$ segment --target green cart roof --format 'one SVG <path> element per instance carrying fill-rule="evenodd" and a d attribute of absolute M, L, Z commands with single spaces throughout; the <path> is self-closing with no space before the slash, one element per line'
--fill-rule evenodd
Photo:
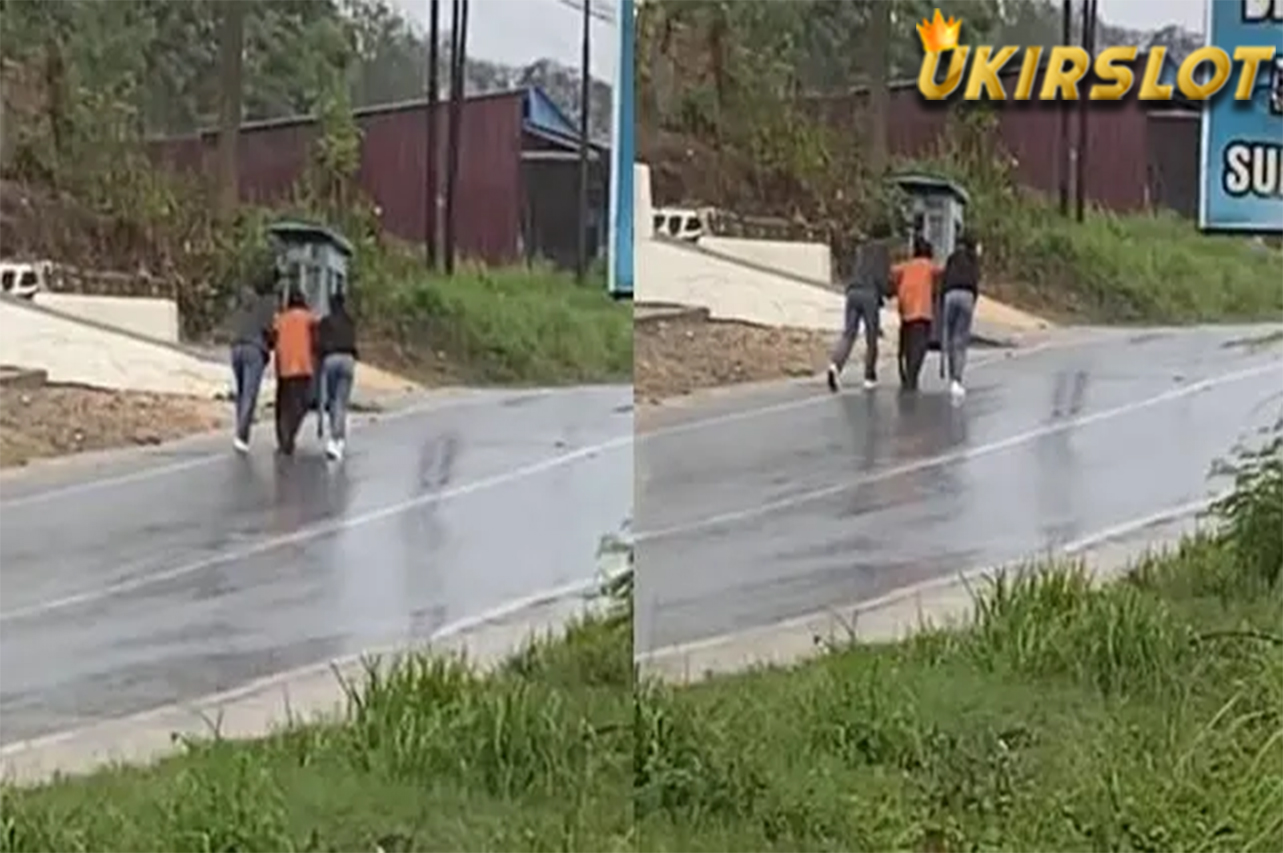
<path fill-rule="evenodd" d="M 902 173 L 890 176 L 889 180 L 895 183 L 907 192 L 951 194 L 965 205 L 970 205 L 969 194 L 957 183 L 944 177 L 922 173 Z"/>
<path fill-rule="evenodd" d="M 336 247 L 347 256 L 353 256 L 353 247 L 343 236 L 326 226 L 302 221 L 287 220 L 272 224 L 268 230 L 272 235 L 289 242 L 327 242 Z"/>

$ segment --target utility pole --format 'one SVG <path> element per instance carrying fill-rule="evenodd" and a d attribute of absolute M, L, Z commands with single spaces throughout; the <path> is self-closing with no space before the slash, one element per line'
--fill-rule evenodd
<path fill-rule="evenodd" d="M 456 235 L 455 218 L 457 196 L 462 114 L 465 88 L 464 83 L 466 64 L 466 42 L 468 22 L 468 0 L 452 0 L 453 19 L 451 49 L 451 92 L 449 137 L 448 142 L 445 211 L 445 271 L 447 275 L 453 275 L 455 264 Z"/>
<path fill-rule="evenodd" d="M 440 0 L 430 0 L 429 10 L 429 39 L 427 50 L 426 84 L 427 88 L 425 174 L 425 257 L 428 268 L 434 272 L 438 265 L 438 169 L 440 160 L 436 118 L 439 108 L 439 26 Z"/>
<path fill-rule="evenodd" d="M 582 44 L 581 67 L 580 116 L 579 188 L 578 234 L 576 276 L 579 283 L 584 283 L 587 277 L 588 259 L 589 175 L 589 125 L 591 88 L 590 57 L 591 0 L 582 0 Z"/>
<path fill-rule="evenodd" d="M 872 6 L 870 24 L 867 30 L 867 51 L 870 64 L 867 69 L 870 113 L 869 119 L 870 135 L 868 150 L 868 160 L 870 171 L 880 181 L 886 170 L 888 159 L 889 83 L 889 43 L 891 39 L 891 20 L 892 4 L 888 2 L 874 2 Z"/>
<path fill-rule="evenodd" d="M 1075 183 L 1076 207 L 1076 220 L 1080 223 L 1084 221 L 1086 197 L 1086 190 L 1085 186 L 1088 148 L 1089 86 L 1083 86 L 1080 92 L 1078 136 Z M 1082 31 L 1083 46 L 1089 57 L 1094 56 L 1097 0 L 1083 0 Z"/>
<path fill-rule="evenodd" d="M 1058 198 L 1060 216 L 1067 217 L 1069 213 L 1069 179 L 1071 156 L 1069 114 L 1071 107 L 1070 102 L 1062 100 L 1059 104 L 1059 188 Z M 1061 44 L 1070 46 L 1072 37 L 1072 0 L 1062 0 L 1062 27 Z"/>
<path fill-rule="evenodd" d="M 238 150 L 242 103 L 243 36 L 245 5 L 237 0 L 227 0 L 222 5 L 222 27 L 220 37 L 220 115 L 218 145 L 218 189 L 216 195 L 218 213 L 227 220 L 234 216 L 239 200 Z"/>

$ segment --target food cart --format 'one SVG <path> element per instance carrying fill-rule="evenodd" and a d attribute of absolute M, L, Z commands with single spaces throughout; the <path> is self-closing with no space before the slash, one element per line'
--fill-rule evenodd
<path fill-rule="evenodd" d="M 310 310 L 320 319 L 329 314 L 331 297 L 337 293 L 350 294 L 353 251 L 351 244 L 339 233 L 322 225 L 300 221 L 287 220 L 273 224 L 268 230 L 277 269 L 277 296 L 280 306 L 284 307 L 290 289 L 296 287 L 301 291 Z M 323 429 L 319 364 L 312 391 L 310 409 L 318 413 L 318 436 Z"/>

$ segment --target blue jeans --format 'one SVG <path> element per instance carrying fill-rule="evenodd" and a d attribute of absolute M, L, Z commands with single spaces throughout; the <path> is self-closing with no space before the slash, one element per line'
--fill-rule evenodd
<path fill-rule="evenodd" d="M 871 380 L 876 379 L 876 367 L 878 355 L 879 321 L 880 299 L 875 292 L 854 289 L 847 292 L 844 315 L 844 328 L 833 349 L 830 362 L 840 371 L 844 369 L 862 324 L 864 328 L 866 347 L 864 365 L 866 378 Z"/>
<path fill-rule="evenodd" d="M 324 357 L 321 367 L 320 404 L 320 415 L 328 411 L 330 427 L 330 438 L 337 441 L 344 441 L 346 434 L 346 417 L 354 382 L 355 360 L 352 355 L 345 353 L 334 353 Z"/>
<path fill-rule="evenodd" d="M 967 290 L 955 289 L 945 292 L 943 299 L 943 318 L 941 342 L 942 353 L 946 361 L 949 380 L 961 383 L 966 363 L 967 349 L 970 343 L 970 339 L 976 300 L 976 296 Z"/>
<path fill-rule="evenodd" d="M 252 426 L 262 379 L 265 371 L 268 355 L 261 347 L 251 344 L 240 343 L 231 346 L 231 363 L 235 387 L 235 436 L 248 443 Z"/>

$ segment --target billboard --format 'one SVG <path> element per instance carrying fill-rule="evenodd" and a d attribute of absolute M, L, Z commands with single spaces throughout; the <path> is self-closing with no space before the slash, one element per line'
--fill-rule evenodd
<path fill-rule="evenodd" d="M 609 256 L 608 289 L 614 295 L 631 297 L 633 293 L 634 236 L 634 177 L 635 143 L 634 120 L 634 53 L 635 13 L 634 0 L 617 0 L 618 55 L 612 101 L 612 135 L 609 204 Z"/>
<path fill-rule="evenodd" d="M 1233 56 L 1236 47 L 1274 47 L 1278 50 L 1270 64 L 1260 63 L 1251 100 L 1239 102 L 1228 89 L 1206 104 L 1202 117 L 1200 180 L 1200 227 L 1205 230 L 1266 233 L 1283 231 L 1283 0 L 1207 0 L 1206 44 L 1220 48 Z"/>

